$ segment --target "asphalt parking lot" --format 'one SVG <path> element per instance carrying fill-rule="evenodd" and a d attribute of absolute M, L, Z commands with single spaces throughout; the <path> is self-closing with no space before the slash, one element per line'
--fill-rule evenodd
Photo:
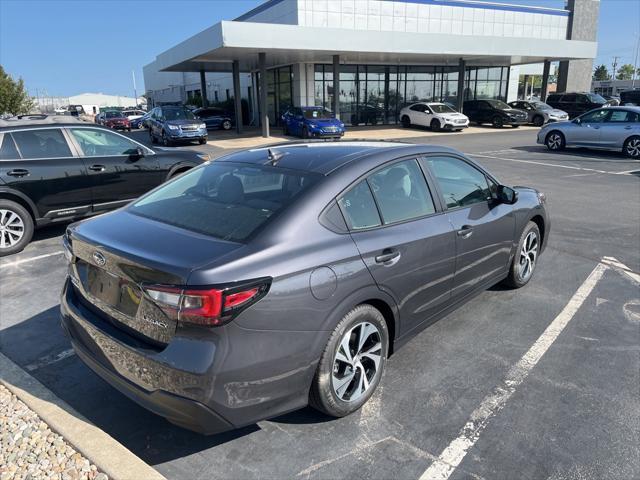
<path fill-rule="evenodd" d="M 550 243 L 529 286 L 515 292 L 495 286 L 427 329 L 391 357 L 380 390 L 360 412 L 340 420 L 330 419 L 308 408 L 236 431 L 205 437 L 180 429 L 136 405 L 98 378 L 73 354 L 58 322 L 58 297 L 66 271 L 59 239 L 65 227 L 42 229 L 23 253 L 0 259 L 0 351 L 38 379 L 52 391 L 168 478 L 266 478 L 539 479 L 568 480 L 594 478 L 623 479 L 640 478 L 640 163 L 617 154 L 577 150 L 553 153 L 535 143 L 535 131 L 457 136 L 449 133 L 426 141 L 454 146 L 485 165 L 507 184 L 535 186 L 547 194 L 552 220 Z M 224 152 L 207 145 L 195 148 L 217 156 Z M 135 138 L 147 139 L 145 132 L 133 132 Z"/>

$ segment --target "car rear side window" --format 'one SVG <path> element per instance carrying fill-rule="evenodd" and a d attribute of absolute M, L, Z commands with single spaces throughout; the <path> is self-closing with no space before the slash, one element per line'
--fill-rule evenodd
<path fill-rule="evenodd" d="M 9 133 L 5 133 L 2 140 L 2 144 L 0 147 L 0 160 L 6 160 L 19 159 L 20 157 L 15 145 L 14 141 Z"/>
<path fill-rule="evenodd" d="M 368 180 L 378 205 L 384 223 L 388 224 L 420 217 L 435 213 L 435 207 L 427 186 L 426 181 L 417 161 L 413 159 L 396 163 L 386 168 L 379 170 L 370 176 Z"/>
<path fill-rule="evenodd" d="M 298 197 L 315 184 L 321 175 L 303 172 L 296 172 L 275 167 L 235 164 L 228 162 L 219 162 L 197 168 L 141 198 L 128 209 L 131 213 L 189 230 L 225 240 L 242 242 L 295 202 Z"/>
<path fill-rule="evenodd" d="M 618 123 L 634 123 L 638 122 L 640 117 L 637 113 L 629 111 L 619 110 L 612 110 L 609 118 L 608 118 L 607 122 Z"/>
<path fill-rule="evenodd" d="M 380 226 L 381 222 L 375 202 L 371 191 L 369 185 L 365 179 L 357 184 L 338 200 L 339 205 L 350 229 L 354 230 L 370 228 Z"/>
<path fill-rule="evenodd" d="M 438 183 L 446 204 L 448 208 L 453 208 L 462 207 L 486 201 L 491 196 L 491 192 L 485 176 L 482 172 L 466 162 L 460 159 L 444 156 L 439 157 L 427 157 L 426 161 Z"/>
<path fill-rule="evenodd" d="M 22 155 L 22 159 L 41 159 L 52 158 L 71 157 L 72 155 L 68 145 L 60 129 L 54 128 L 46 128 L 48 129 L 14 131 L 12 135 Z"/>

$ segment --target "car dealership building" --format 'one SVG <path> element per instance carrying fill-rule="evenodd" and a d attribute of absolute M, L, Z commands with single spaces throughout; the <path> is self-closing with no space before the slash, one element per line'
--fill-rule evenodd
<path fill-rule="evenodd" d="M 397 114 L 404 105 L 418 100 L 447 102 L 460 109 L 464 100 L 485 98 L 511 100 L 517 95 L 518 65 L 543 64 L 543 85 L 547 84 L 551 62 L 559 61 L 558 91 L 590 90 L 593 57 L 597 50 L 596 32 L 600 0 L 567 0 L 566 10 L 465 0 L 270 0 L 232 21 L 222 21 L 158 55 L 154 61 L 144 67 L 145 84 L 150 104 L 187 103 L 197 95 L 211 103 L 233 99 L 237 118 L 242 114 L 240 98 L 246 99 L 250 112 L 243 122 L 262 125 L 264 136 L 269 134 L 269 125 L 276 125 L 281 115 L 291 106 L 323 105 L 332 110 L 347 124 L 393 124 L 398 122 Z"/>

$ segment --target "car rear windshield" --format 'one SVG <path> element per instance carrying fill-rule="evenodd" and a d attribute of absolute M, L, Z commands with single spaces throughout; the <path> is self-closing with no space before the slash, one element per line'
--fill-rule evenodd
<path fill-rule="evenodd" d="M 552 110 L 553 108 L 547 104 L 543 102 L 532 102 L 532 103 L 537 109 L 542 110 Z"/>
<path fill-rule="evenodd" d="M 308 119 L 328 119 L 332 118 L 331 112 L 327 110 L 323 109 L 304 109 L 303 112 L 304 117 Z"/>
<path fill-rule="evenodd" d="M 123 113 L 121 112 L 106 112 L 105 115 L 106 118 L 121 118 L 123 117 Z"/>
<path fill-rule="evenodd" d="M 245 241 L 255 232 L 288 207 L 298 197 L 315 183 L 322 175 L 305 172 L 297 172 L 276 167 L 217 162 L 197 168 L 143 197 L 128 208 L 131 213 L 220 239 L 241 242 Z"/>
<path fill-rule="evenodd" d="M 195 118 L 194 114 L 190 111 L 186 109 L 164 109 L 163 112 L 166 120 L 194 120 Z"/>

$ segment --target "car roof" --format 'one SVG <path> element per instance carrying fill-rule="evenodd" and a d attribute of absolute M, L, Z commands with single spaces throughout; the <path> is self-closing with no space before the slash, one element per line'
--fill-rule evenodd
<path fill-rule="evenodd" d="M 63 117 L 60 121 L 55 122 L 49 121 L 27 120 L 18 120 L 14 121 L 10 120 L 0 120 L 0 132 L 38 128 L 82 127 L 95 128 L 111 131 L 109 128 L 91 122 L 87 122 L 80 120 L 75 120 L 70 117 Z"/>
<path fill-rule="evenodd" d="M 630 111 L 628 110 L 638 113 L 640 113 L 640 106 L 624 106 L 620 105 L 622 106 L 604 106 L 601 108 L 605 108 L 608 110 L 617 110 Z"/>
<path fill-rule="evenodd" d="M 445 152 L 458 153 L 455 149 L 434 145 L 420 145 L 396 142 L 378 141 L 341 141 L 337 142 L 312 141 L 303 143 L 289 144 L 282 144 L 232 153 L 215 161 L 218 162 L 226 162 L 245 163 L 257 165 L 269 165 L 269 152 L 283 154 L 277 162 L 278 167 L 328 175 L 342 166 L 366 159 L 378 153 L 393 153 L 397 158 L 405 155 L 435 152 Z"/>
<path fill-rule="evenodd" d="M 52 115 L 34 114 L 32 115 L 20 116 L 23 118 L 14 117 L 0 120 L 0 129 L 19 127 L 42 126 L 50 126 L 54 125 L 59 126 L 67 124 L 73 126 L 77 126 L 77 124 L 87 123 L 77 118 L 67 115 Z"/>

